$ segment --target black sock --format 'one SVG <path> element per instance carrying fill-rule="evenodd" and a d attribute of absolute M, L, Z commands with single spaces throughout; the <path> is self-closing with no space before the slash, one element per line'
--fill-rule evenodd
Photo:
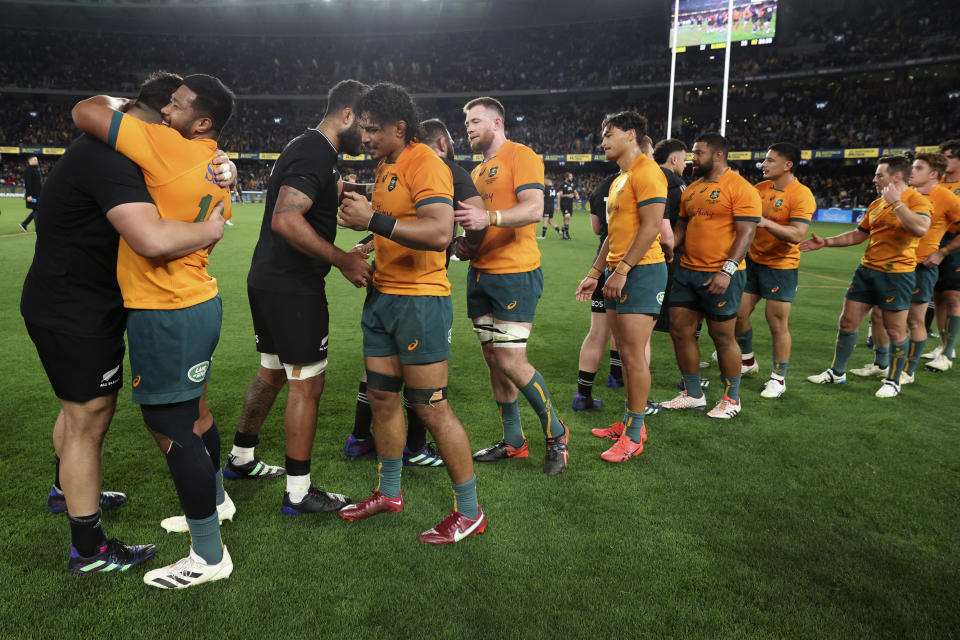
<path fill-rule="evenodd" d="M 356 439 L 366 439 L 371 437 L 371 432 L 372 412 L 366 395 L 368 383 L 361 381 L 359 385 L 355 414 L 355 422 L 352 434 Z"/>
<path fill-rule="evenodd" d="M 218 471 L 220 467 L 221 445 L 221 441 L 215 420 L 210 428 L 201 436 L 205 447 L 210 456 L 214 469 Z"/>
<path fill-rule="evenodd" d="M 55 476 L 53 485 L 56 489 L 62 493 L 62 489 L 60 485 L 60 457 L 55 455 Z"/>
<path fill-rule="evenodd" d="M 412 407 L 406 405 L 407 425 L 407 432 L 406 447 L 411 452 L 416 452 L 422 450 L 426 444 L 426 426 Z"/>
<path fill-rule="evenodd" d="M 544 235 L 545 237 L 547 227 L 545 226 L 543 226 L 541 235 Z"/>
<path fill-rule="evenodd" d="M 106 537 L 101 526 L 101 513 L 99 509 L 96 513 L 88 516 L 73 517 L 68 514 L 68 519 L 71 531 L 71 544 L 80 556 L 90 557 L 99 553 L 102 546 L 106 544 Z"/>
<path fill-rule="evenodd" d="M 622 368 L 619 352 L 616 350 L 610 349 L 610 374 L 618 381 L 622 381 L 623 377 Z"/>
<path fill-rule="evenodd" d="M 311 459 L 299 460 L 286 456 L 285 459 L 285 465 L 287 476 L 302 476 L 310 474 L 311 470 Z"/>
<path fill-rule="evenodd" d="M 596 372 L 590 372 L 579 370 L 577 384 L 579 395 L 586 397 L 592 397 L 592 388 Z"/>
<path fill-rule="evenodd" d="M 235 435 L 233 444 L 238 447 L 245 448 L 251 448 L 256 447 L 259 443 L 259 436 L 256 434 L 247 434 L 237 431 Z"/>
<path fill-rule="evenodd" d="M 936 314 L 935 312 L 935 308 L 928 306 L 925 316 L 925 325 L 927 333 L 929 334 L 931 326 Z"/>

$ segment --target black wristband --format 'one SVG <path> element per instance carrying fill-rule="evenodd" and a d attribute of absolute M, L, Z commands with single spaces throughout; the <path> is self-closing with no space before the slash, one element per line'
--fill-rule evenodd
<path fill-rule="evenodd" d="M 378 235 L 388 238 L 390 238 L 393 232 L 397 222 L 395 218 L 378 212 L 374 212 L 368 224 L 367 229 Z"/>

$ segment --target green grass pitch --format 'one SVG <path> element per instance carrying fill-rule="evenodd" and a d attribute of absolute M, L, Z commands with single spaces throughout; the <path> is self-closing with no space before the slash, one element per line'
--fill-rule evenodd
<path fill-rule="evenodd" d="M 709 420 L 702 412 L 648 418 L 649 442 L 641 458 L 614 466 L 598 459 L 608 443 L 589 436 L 589 429 L 621 418 L 623 391 L 595 387 L 605 407 L 599 412 L 574 413 L 568 408 L 576 386 L 578 349 L 589 324 L 588 305 L 575 303 L 574 290 L 596 252 L 586 213 L 574 214 L 571 243 L 549 236 L 541 245 L 546 285 L 529 347 L 529 359 L 545 374 L 554 403 L 572 431 L 568 472 L 553 479 L 541 473 L 543 443 L 535 416 L 523 401 L 521 412 L 531 444 L 530 459 L 477 467 L 480 501 L 490 519 L 486 534 L 446 549 L 421 546 L 415 536 L 440 520 L 453 505 L 449 482 L 444 470 L 404 470 L 405 511 L 354 524 L 334 517 L 287 517 L 279 513 L 284 481 L 226 481 L 239 512 L 221 531 L 236 564 L 231 579 L 171 594 L 143 585 L 143 570 L 79 577 L 65 573 L 69 537 L 66 519 L 43 508 L 53 471 L 50 433 L 58 406 L 18 313 L 19 293 L 33 253 L 34 235 L 19 233 L 22 203 L 0 200 L 0 331 L 4 337 L 0 410 L 0 638 L 196 638 L 622 638 L 645 637 L 759 638 L 958 637 L 960 495 L 957 372 L 937 375 L 922 371 L 896 400 L 875 399 L 879 380 L 851 378 L 845 387 L 821 388 L 803 380 L 830 364 L 843 290 L 863 248 L 827 249 L 804 257 L 792 324 L 794 340 L 786 396 L 774 402 L 758 398 L 770 363 L 770 340 L 759 308 L 755 316 L 755 345 L 762 373 L 742 382 L 743 414 L 729 422 Z M 188 537 L 163 532 L 158 521 L 180 511 L 165 464 L 131 402 L 128 380 L 104 448 L 104 488 L 128 492 L 129 503 L 104 517 L 107 533 L 132 543 L 156 542 L 160 551 L 148 568 L 178 560 L 187 549 Z M 357 383 L 362 370 L 359 318 L 363 296 L 334 270 L 328 278 L 331 325 L 329 367 L 313 461 L 313 479 L 329 488 L 363 499 L 376 484 L 373 459 L 346 460 L 341 449 L 352 424 Z M 244 282 L 259 228 L 262 204 L 236 207 L 234 221 L 211 258 L 224 301 L 224 323 L 208 394 L 222 436 L 224 455 L 229 450 L 246 387 L 258 367 Z M 465 312 L 463 263 L 450 266 L 455 311 L 449 397 L 477 449 L 498 439 L 500 431 L 486 370 Z M 678 373 L 667 335 L 654 334 L 652 399 L 665 400 L 676 394 Z M 271 463 L 283 462 L 282 393 L 263 431 L 259 454 Z M 871 361 L 863 330 L 851 366 Z M 844 226 L 816 223 L 819 234 L 840 233 Z M 361 235 L 347 230 L 337 242 L 348 247 Z M 700 344 L 705 361 L 713 349 L 706 335 Z M 716 384 L 707 393 L 711 405 L 717 398 Z M 717 382 L 716 364 L 704 374 Z"/>

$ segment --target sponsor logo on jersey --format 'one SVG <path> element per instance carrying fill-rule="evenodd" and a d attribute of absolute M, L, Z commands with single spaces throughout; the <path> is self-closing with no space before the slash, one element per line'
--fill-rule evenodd
<path fill-rule="evenodd" d="M 212 163 L 208 163 L 206 170 L 205 180 L 214 184 L 218 183 L 217 182 L 215 170 Z"/>
<path fill-rule="evenodd" d="M 186 375 L 189 380 L 196 383 L 202 383 L 205 379 L 210 365 L 210 361 L 205 361 L 198 363 L 189 368 Z"/>
<path fill-rule="evenodd" d="M 408 351 L 412 351 L 416 349 L 418 347 L 419 343 L 418 339 L 415 339 L 414 341 L 407 345 L 407 347 Z"/>
<path fill-rule="evenodd" d="M 388 185 L 388 191 L 392 191 L 396 188 L 397 182 L 397 176 L 393 176 L 390 181 Z"/>

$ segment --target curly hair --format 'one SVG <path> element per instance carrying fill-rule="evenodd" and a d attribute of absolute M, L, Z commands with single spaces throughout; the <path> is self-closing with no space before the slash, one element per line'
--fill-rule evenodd
<path fill-rule="evenodd" d="M 419 137 L 420 128 L 419 124 L 420 120 L 418 110 L 412 98 L 404 88 L 392 83 L 378 83 L 362 94 L 355 105 L 355 110 L 362 118 L 365 114 L 372 122 L 380 125 L 397 123 L 402 120 L 406 125 L 405 140 L 408 143 Z"/>

